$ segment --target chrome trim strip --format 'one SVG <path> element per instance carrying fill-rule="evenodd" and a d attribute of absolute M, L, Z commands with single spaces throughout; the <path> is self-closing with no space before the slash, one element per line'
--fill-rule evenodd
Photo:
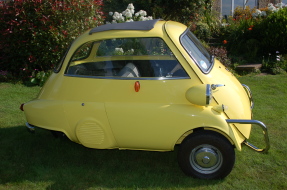
<path fill-rule="evenodd" d="M 250 89 L 247 85 L 243 84 L 241 85 L 243 86 L 245 91 L 247 92 L 251 105 L 251 109 L 255 108 L 254 107 L 254 103 L 251 90 Z"/>
<path fill-rule="evenodd" d="M 31 133 L 35 132 L 35 127 L 31 126 L 28 122 L 26 122 L 26 126 L 29 132 L 33 132 Z"/>
<path fill-rule="evenodd" d="M 102 76 L 93 76 L 79 75 L 75 75 L 65 74 L 64 76 L 70 77 L 87 78 L 104 79 L 122 80 L 173 80 L 186 79 L 190 79 L 190 77 L 123 77 L 107 76 L 108 77 Z"/>
<path fill-rule="evenodd" d="M 245 140 L 246 141 L 242 142 L 250 148 L 258 152 L 263 153 L 267 153 L 270 148 L 270 144 L 269 139 L 267 128 L 264 123 L 260 122 L 262 121 L 254 120 L 247 120 L 231 119 L 226 119 L 226 122 L 230 124 L 230 123 L 237 124 L 253 124 L 257 125 L 261 127 L 263 131 L 266 147 L 263 149 L 258 148 Z"/>

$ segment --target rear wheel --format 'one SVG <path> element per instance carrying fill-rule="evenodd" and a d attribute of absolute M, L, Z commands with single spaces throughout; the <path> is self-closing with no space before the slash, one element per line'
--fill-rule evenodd
<path fill-rule="evenodd" d="M 178 159 L 179 165 L 185 174 L 194 177 L 202 179 L 220 179 L 226 177 L 231 171 L 234 165 L 235 161 L 235 155 L 234 148 L 228 140 L 223 136 L 217 133 L 210 131 L 203 131 L 196 133 L 192 134 L 183 141 L 180 147 L 178 154 Z"/>

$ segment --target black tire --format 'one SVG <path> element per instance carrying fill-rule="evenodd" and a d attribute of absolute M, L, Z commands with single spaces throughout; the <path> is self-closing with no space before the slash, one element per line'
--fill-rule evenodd
<path fill-rule="evenodd" d="M 65 136 L 66 135 L 62 132 L 56 131 L 50 131 L 52 135 L 56 138 L 64 138 Z"/>
<path fill-rule="evenodd" d="M 235 161 L 235 155 L 234 148 L 230 142 L 223 136 L 215 132 L 211 131 L 201 131 L 196 133 L 192 134 L 184 140 L 180 146 L 178 153 L 178 162 L 180 167 L 185 174 L 189 176 L 202 179 L 221 179 L 227 176 L 231 171 L 234 165 Z"/>

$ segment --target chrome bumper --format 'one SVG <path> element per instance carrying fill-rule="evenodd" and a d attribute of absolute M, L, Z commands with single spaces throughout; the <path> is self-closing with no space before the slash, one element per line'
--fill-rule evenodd
<path fill-rule="evenodd" d="M 254 120 L 246 120 L 230 119 L 226 119 L 226 122 L 232 124 L 254 124 L 261 127 L 263 131 L 266 147 L 263 149 L 258 148 L 245 140 L 243 143 L 252 149 L 258 152 L 265 153 L 270 149 L 270 145 L 268 133 L 267 128 L 264 123 L 260 122 L 262 121 Z"/>
<path fill-rule="evenodd" d="M 251 91 L 249 87 L 247 85 L 243 84 L 241 85 L 245 88 L 244 89 L 248 95 L 251 105 L 252 106 L 250 106 L 252 110 L 254 107 L 254 103 Z"/>
<path fill-rule="evenodd" d="M 31 125 L 27 122 L 26 121 L 26 126 L 28 131 L 32 133 L 36 132 L 35 131 L 35 127 Z"/>

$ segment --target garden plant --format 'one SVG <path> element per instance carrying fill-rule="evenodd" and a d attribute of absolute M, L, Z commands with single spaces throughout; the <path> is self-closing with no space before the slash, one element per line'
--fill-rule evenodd
<path fill-rule="evenodd" d="M 102 12 L 101 8 L 103 3 L 102 0 L 84 0 L 80 2 L 76 0 L 55 1 L 51 0 L 44 1 L 40 0 L 16 0 L 14 1 L 0 1 L 0 29 L 1 33 L 0 40 L 0 55 L 1 59 L 0 66 L 0 71 L 5 71 L 14 78 L 25 81 L 33 78 L 32 82 L 42 84 L 47 77 L 49 71 L 54 68 L 69 45 L 77 36 L 85 31 L 102 23 Z"/>
<path fill-rule="evenodd" d="M 283 37 L 287 35 L 286 24 L 287 26 L 287 8 L 285 4 L 280 3 L 275 5 L 269 3 L 268 7 L 260 9 L 251 9 L 247 7 L 244 11 L 242 8 L 237 8 L 233 17 L 228 18 L 224 24 L 220 28 L 219 38 L 221 39 L 223 46 L 227 49 L 229 56 L 240 58 L 235 61 L 233 59 L 233 63 L 240 60 L 239 63 L 247 63 L 262 62 L 264 71 L 274 74 L 284 74 L 286 71 L 286 67 L 287 63 L 285 59 L 287 52 L 286 44 L 287 44 L 286 38 Z"/>

